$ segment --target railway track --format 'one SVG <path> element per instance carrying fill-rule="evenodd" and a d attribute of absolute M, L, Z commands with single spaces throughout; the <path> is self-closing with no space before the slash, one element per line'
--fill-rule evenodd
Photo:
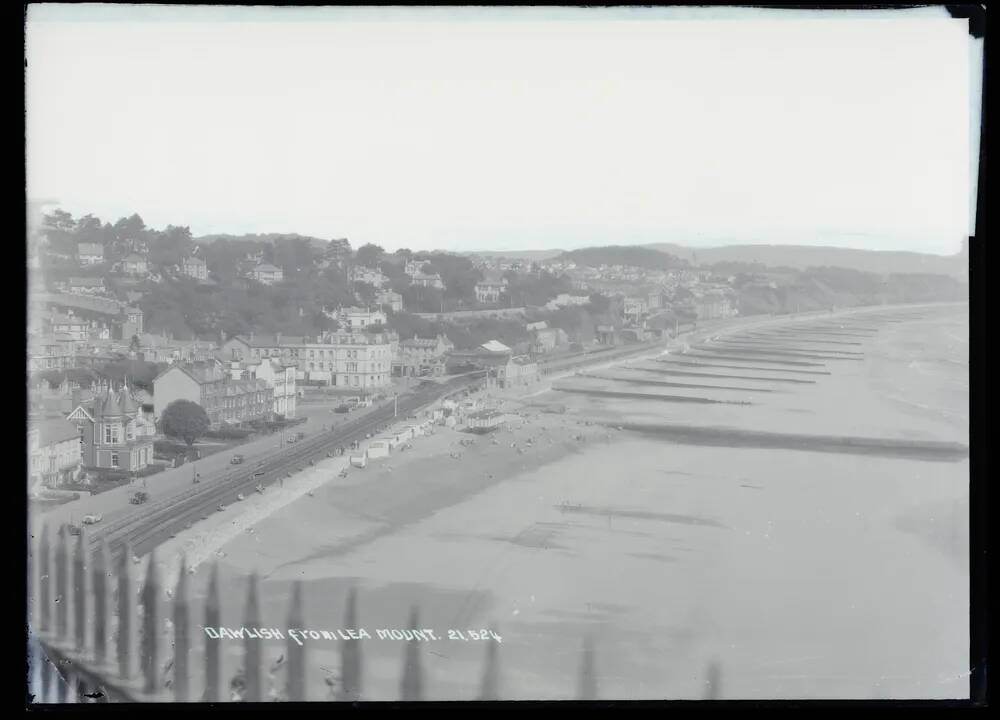
<path fill-rule="evenodd" d="M 220 504 L 228 505 L 237 501 L 237 494 L 253 492 L 258 484 L 268 487 L 297 471 L 331 456 L 334 449 L 363 439 L 382 425 L 400 416 L 404 417 L 446 395 L 474 384 L 478 378 L 473 377 L 420 392 L 399 400 L 395 416 L 392 405 L 387 405 L 363 417 L 294 444 L 281 453 L 250 467 L 240 467 L 213 481 L 205 481 L 185 492 L 146 506 L 138 512 L 90 531 L 91 552 L 96 551 L 102 542 L 107 542 L 112 562 L 118 562 L 126 549 L 136 557 L 141 557 L 166 540 L 215 512 Z"/>

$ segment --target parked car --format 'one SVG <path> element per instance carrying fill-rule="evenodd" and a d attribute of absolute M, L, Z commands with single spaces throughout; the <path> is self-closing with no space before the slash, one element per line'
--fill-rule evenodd
<path fill-rule="evenodd" d="M 287 438 L 286 439 L 286 443 L 294 443 L 298 441 L 298 437 L 296 435 L 292 435 Z"/>
<path fill-rule="evenodd" d="M 81 526 L 76 524 L 70 523 L 68 526 L 68 531 L 70 535 L 80 535 L 82 531 Z"/>
<path fill-rule="evenodd" d="M 142 504 L 148 501 L 149 497 L 148 493 L 140 491 L 133 494 L 130 500 L 130 504 Z"/>
<path fill-rule="evenodd" d="M 339 413 L 346 413 L 350 412 L 351 408 L 347 404 L 343 404 L 338 406 L 334 409 L 334 412 Z"/>
<path fill-rule="evenodd" d="M 219 512 L 223 512 L 226 508 L 227 507 L 223 504 L 221 504 L 217 507 L 217 511 Z"/>
<path fill-rule="evenodd" d="M 102 514 L 88 514 L 83 517 L 82 523 L 86 525 L 90 525 L 99 523 L 102 519 Z"/>
<path fill-rule="evenodd" d="M 244 457 L 239 454 L 235 454 L 231 459 L 230 464 L 242 464 L 244 461 Z"/>

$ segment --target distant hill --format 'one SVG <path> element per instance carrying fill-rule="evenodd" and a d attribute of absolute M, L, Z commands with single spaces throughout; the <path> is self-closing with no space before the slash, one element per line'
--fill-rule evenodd
<path fill-rule="evenodd" d="M 556 248 L 555 250 L 523 250 L 501 251 L 479 251 L 462 253 L 469 256 L 500 258 L 518 260 L 541 261 L 557 257 L 565 251 Z"/>
<path fill-rule="evenodd" d="M 837 267 L 864 271 L 882 275 L 893 273 L 941 274 L 965 279 L 967 272 L 967 255 L 962 253 L 950 256 L 942 256 L 912 252 L 863 250 L 837 247 L 785 245 L 737 245 L 707 248 L 695 248 L 663 243 L 642 246 L 685 259 L 695 265 L 704 266 L 720 263 L 734 263 L 759 264 L 770 267 L 785 267 L 799 269 L 811 267 Z"/>
<path fill-rule="evenodd" d="M 667 270 L 688 266 L 688 261 L 680 258 L 673 254 L 649 247 L 635 246 L 605 246 L 585 248 L 564 252 L 554 258 L 560 261 L 571 261 L 579 265 L 585 265 L 593 267 L 604 265 L 619 265 L 639 267 L 651 270 Z"/>

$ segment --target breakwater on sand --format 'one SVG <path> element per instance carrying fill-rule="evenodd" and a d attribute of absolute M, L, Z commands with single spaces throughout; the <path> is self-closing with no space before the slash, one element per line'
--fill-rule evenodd
<path fill-rule="evenodd" d="M 768 432 L 719 427 L 701 427 L 684 424 L 661 424 L 604 422 L 605 426 L 644 434 L 675 442 L 722 447 L 741 447 L 847 453 L 939 461 L 956 461 L 968 458 L 969 450 L 967 445 L 954 442 L 884 438 Z"/>

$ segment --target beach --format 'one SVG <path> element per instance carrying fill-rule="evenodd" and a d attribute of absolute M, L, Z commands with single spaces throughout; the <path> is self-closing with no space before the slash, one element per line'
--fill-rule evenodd
<path fill-rule="evenodd" d="M 666 387 L 634 381 L 687 378 L 654 372 L 677 354 L 631 360 L 585 371 L 601 378 L 567 375 L 519 400 L 505 396 L 506 428 L 479 437 L 440 426 L 405 450 L 339 477 L 345 458 L 330 459 L 220 514 L 158 549 L 161 560 L 187 552 L 195 600 L 204 599 L 208 565 L 216 561 L 222 580 L 224 625 L 242 623 L 247 573 L 259 573 L 263 624 L 285 627 L 292 583 L 301 582 L 308 627 L 342 628 L 348 589 L 358 592 L 358 626 L 369 629 L 406 627 L 410 607 L 418 606 L 420 624 L 445 638 L 422 646 L 427 700 L 477 698 L 487 641 L 447 640 L 447 631 L 497 628 L 503 699 L 572 699 L 576 695 L 582 645 L 591 637 L 600 697 L 628 699 L 704 698 L 709 665 L 718 668 L 714 692 L 731 698 L 957 698 L 968 694 L 968 459 L 847 451 L 741 446 L 721 433 L 711 443 L 618 428 L 632 424 L 780 434 L 784 437 L 862 437 L 888 441 L 968 443 L 967 307 L 886 321 L 859 345 L 863 360 L 823 362 L 827 375 L 798 375 L 736 359 L 696 372 L 743 376 L 724 380 L 726 389 Z M 404 641 L 374 638 L 362 642 L 366 699 L 397 700 Z M 310 687 L 319 689 L 340 664 L 338 643 L 318 641 L 308 643 Z M 230 671 L 237 665 L 243 644 L 223 641 Z M 702 405 L 667 400 L 655 395 L 698 397 L 722 402 Z M 585 394 L 578 388 L 637 393 L 643 397 Z M 269 657 L 283 653 L 284 641 L 265 641 Z M 816 381 L 778 384 L 778 377 Z"/>

